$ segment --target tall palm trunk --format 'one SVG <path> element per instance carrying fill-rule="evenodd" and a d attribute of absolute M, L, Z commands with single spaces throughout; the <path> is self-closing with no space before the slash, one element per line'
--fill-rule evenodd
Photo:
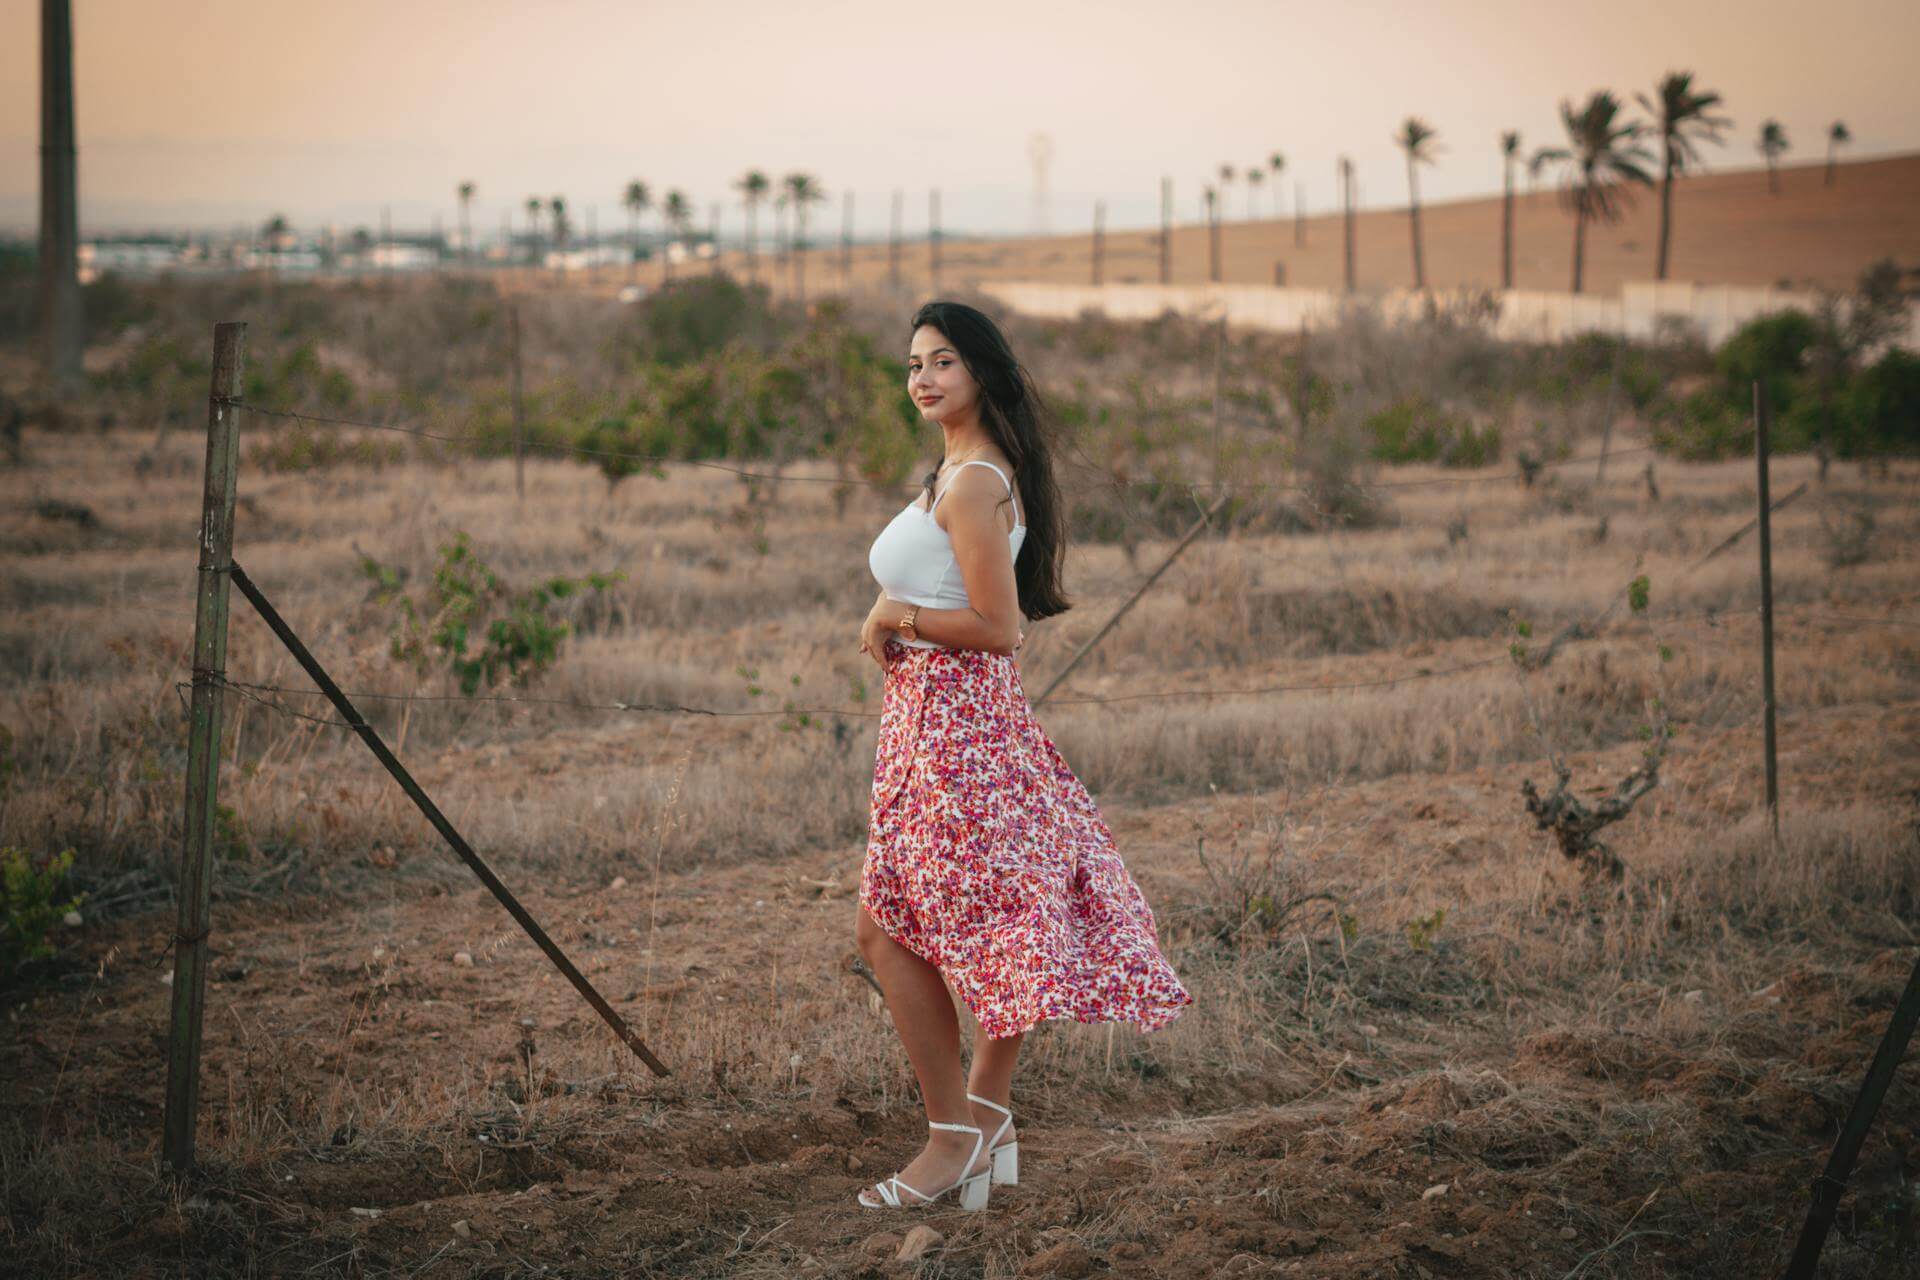
<path fill-rule="evenodd" d="M 1416 289 L 1422 290 L 1426 288 L 1422 250 L 1420 219 L 1420 210 L 1417 187 L 1417 179 L 1414 159 L 1410 152 L 1408 159 L 1408 176 L 1409 180 L 1412 247 Z"/>
<path fill-rule="evenodd" d="M 794 256 L 796 299 L 804 308 L 805 296 L 804 272 L 805 258 L 805 230 L 806 222 L 803 203 L 796 208 L 796 227 Z"/>
<path fill-rule="evenodd" d="M 1578 295 L 1582 290 L 1586 216 L 1586 203 L 1584 197 L 1576 204 L 1576 214 L 1572 280 L 1571 291 Z"/>
<path fill-rule="evenodd" d="M 1513 234 L 1514 200 L 1513 164 L 1510 156 L 1505 165 L 1502 217 L 1502 289 L 1511 291 L 1513 287 Z"/>
<path fill-rule="evenodd" d="M 746 203 L 747 223 L 747 231 L 746 252 L 750 284 L 757 284 L 756 227 L 756 217 L 757 201 L 750 197 Z"/>
<path fill-rule="evenodd" d="M 1660 202 L 1660 225 L 1657 256 L 1656 280 L 1666 280 L 1668 276 L 1671 224 L 1671 203 L 1676 159 L 1673 138 L 1669 136 L 1666 143 Z"/>

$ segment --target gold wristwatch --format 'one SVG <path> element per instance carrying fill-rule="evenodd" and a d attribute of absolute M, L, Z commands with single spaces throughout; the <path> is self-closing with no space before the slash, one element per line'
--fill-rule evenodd
<path fill-rule="evenodd" d="M 914 640 L 918 639 L 915 622 L 920 606 L 916 604 L 911 607 L 895 627 L 906 640 Z"/>

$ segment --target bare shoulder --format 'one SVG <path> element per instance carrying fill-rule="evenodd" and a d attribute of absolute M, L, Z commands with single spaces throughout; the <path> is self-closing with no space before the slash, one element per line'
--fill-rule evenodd
<path fill-rule="evenodd" d="M 949 483 L 949 487 L 935 516 L 943 528 L 952 529 L 945 516 L 950 512 L 961 509 L 971 518 L 999 521 L 1004 529 L 1013 523 L 1011 516 L 1001 517 L 998 510 L 1009 497 L 1009 485 L 1017 485 L 1017 481 L 1008 462 L 996 453 L 982 456 L 979 460 L 991 462 L 1008 478 L 1006 483 L 989 467 L 968 465 L 960 467 Z"/>

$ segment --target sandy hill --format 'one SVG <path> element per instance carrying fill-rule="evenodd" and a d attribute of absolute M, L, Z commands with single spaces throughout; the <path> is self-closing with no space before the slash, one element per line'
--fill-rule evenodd
<path fill-rule="evenodd" d="M 1675 186 L 1670 278 L 1705 283 L 1845 286 L 1869 263 L 1884 256 L 1920 269 L 1920 154 L 1842 163 L 1829 187 L 1821 163 L 1782 168 L 1775 195 L 1763 169 L 1720 172 L 1682 179 Z M 1222 279 L 1232 283 L 1273 283 L 1278 262 L 1291 286 L 1339 287 L 1342 280 L 1342 239 L 1338 212 L 1305 219 L 1305 247 L 1296 246 L 1292 219 L 1228 220 L 1222 228 Z M 1499 285 L 1500 197 L 1423 205 L 1422 218 L 1429 284 L 1439 288 Z M 941 250 L 941 283 L 947 286 L 988 279 L 1089 282 L 1091 228 L 1083 234 L 987 242 L 948 242 Z M 1547 179 L 1528 195 L 1523 177 L 1515 211 L 1515 288 L 1565 291 L 1571 285 L 1573 223 Z M 1636 191 L 1633 206 L 1616 225 L 1589 227 L 1584 290 L 1613 293 L 1624 281 L 1654 278 L 1659 202 L 1657 190 Z M 1356 270 L 1361 287 L 1404 287 L 1413 283 L 1409 214 L 1402 208 L 1364 210 L 1356 219 Z M 1108 233 L 1105 278 L 1114 283 L 1158 280 L 1157 230 Z M 1205 226 L 1185 222 L 1174 227 L 1171 276 L 1175 283 L 1204 282 L 1209 269 Z M 806 270 L 809 293 L 841 285 L 840 253 L 837 244 L 811 250 Z M 855 283 L 877 286 L 887 279 L 888 252 L 885 245 L 857 247 L 851 264 Z M 902 245 L 901 280 L 915 292 L 930 285 L 929 247 L 921 241 Z M 774 273 L 763 242 L 759 271 L 787 286 L 787 273 Z M 731 252 L 723 257 L 729 269 L 744 271 L 743 255 Z M 814 242 L 831 241 L 835 230 L 815 228 Z"/>

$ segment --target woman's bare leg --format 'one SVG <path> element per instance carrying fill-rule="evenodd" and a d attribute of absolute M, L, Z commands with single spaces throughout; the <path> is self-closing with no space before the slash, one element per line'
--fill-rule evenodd
<path fill-rule="evenodd" d="M 968 1092 L 1010 1108 L 1011 1080 L 1024 1033 L 998 1039 L 990 1038 L 983 1028 L 976 1027 L 973 1045 L 973 1055 L 967 1088 Z M 971 1104 L 974 1109 L 973 1123 L 982 1126 L 987 1139 L 991 1141 L 1006 1117 L 989 1108 Z M 1002 1144 L 1015 1140 L 1017 1128 L 1010 1123 L 998 1141 Z"/>
<path fill-rule="evenodd" d="M 975 1124 L 959 1057 L 958 1020 L 951 996 L 938 969 L 888 936 L 861 905 L 856 926 L 856 943 L 874 972 L 919 1083 L 930 1122 Z M 928 1193 L 950 1185 L 961 1173 L 976 1141 L 972 1134 L 930 1129 L 927 1144 L 919 1156 L 898 1172 L 905 1182 Z M 992 1135 L 990 1130 L 983 1134 L 982 1156 L 973 1166 L 974 1172 L 987 1167 L 983 1139 Z"/>

